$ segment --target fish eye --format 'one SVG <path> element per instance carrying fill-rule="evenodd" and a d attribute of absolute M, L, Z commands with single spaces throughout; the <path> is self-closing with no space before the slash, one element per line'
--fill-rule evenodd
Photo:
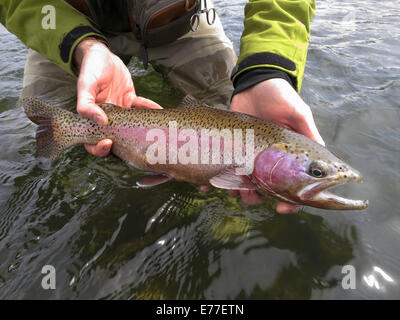
<path fill-rule="evenodd" d="M 320 163 L 314 162 L 316 163 L 312 163 L 309 168 L 308 173 L 310 175 L 317 178 L 321 178 L 327 176 L 327 171 L 328 171 L 322 163 Z"/>

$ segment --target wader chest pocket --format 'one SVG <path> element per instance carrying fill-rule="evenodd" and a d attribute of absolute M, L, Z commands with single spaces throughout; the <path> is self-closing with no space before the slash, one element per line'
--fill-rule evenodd
<path fill-rule="evenodd" d="M 148 64 L 147 48 L 158 47 L 172 42 L 190 31 L 190 26 L 191 18 L 196 12 L 200 10 L 200 0 L 136 0 L 128 1 L 128 12 L 133 31 L 136 37 L 141 43 L 142 47 L 141 56 L 146 69 Z"/>

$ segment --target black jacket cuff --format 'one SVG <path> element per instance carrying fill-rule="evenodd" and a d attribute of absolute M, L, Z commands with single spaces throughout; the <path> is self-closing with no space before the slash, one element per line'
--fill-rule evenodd
<path fill-rule="evenodd" d="M 93 27 L 89 26 L 78 26 L 67 34 L 59 46 L 60 51 L 60 55 L 63 62 L 67 63 L 69 59 L 70 55 L 70 52 L 76 40 L 80 38 L 86 34 L 97 34 L 102 37 L 103 37 L 99 31 Z"/>
<path fill-rule="evenodd" d="M 288 73 L 279 69 L 272 68 L 260 67 L 261 68 L 256 68 L 245 71 L 236 78 L 233 84 L 235 88 L 233 92 L 232 97 L 236 94 L 242 91 L 263 81 L 268 80 L 274 78 L 281 78 L 286 80 L 296 89 L 291 78 Z"/>

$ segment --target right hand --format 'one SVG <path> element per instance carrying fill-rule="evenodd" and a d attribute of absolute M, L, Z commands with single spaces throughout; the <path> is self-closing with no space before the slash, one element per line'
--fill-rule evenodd
<path fill-rule="evenodd" d="M 108 119 L 105 113 L 97 104 L 108 102 L 126 108 L 132 108 L 130 107 L 161 109 L 161 106 L 150 100 L 136 95 L 131 75 L 129 71 L 121 59 L 110 51 L 107 46 L 100 41 L 94 38 L 85 38 L 79 43 L 74 52 L 74 62 L 79 71 L 77 90 L 77 113 L 88 118 L 100 125 L 107 125 Z M 85 147 L 88 152 L 96 156 L 104 156 L 109 153 L 112 145 L 112 140 L 108 139 L 100 140 L 96 145 L 85 144 Z"/>
<path fill-rule="evenodd" d="M 230 110 L 250 114 L 257 117 L 271 121 L 306 136 L 311 139 L 325 146 L 325 144 L 317 129 L 310 107 L 305 103 L 287 80 L 277 78 L 273 78 L 259 83 L 235 95 L 231 101 Z M 262 200 L 262 196 L 258 195 L 255 191 L 228 191 L 232 195 L 241 195 L 243 201 L 248 204 L 259 204 Z M 300 209 L 300 205 L 296 205 L 281 201 L 279 201 L 276 208 L 277 213 L 297 213 Z"/>

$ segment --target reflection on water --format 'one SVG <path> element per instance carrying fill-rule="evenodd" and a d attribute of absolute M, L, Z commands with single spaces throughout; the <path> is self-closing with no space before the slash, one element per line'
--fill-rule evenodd
<path fill-rule="evenodd" d="M 202 194 L 197 186 L 172 181 L 154 188 L 140 188 L 136 184 L 144 175 L 112 156 L 100 159 L 88 155 L 81 146 L 72 148 L 53 167 L 35 158 L 34 127 L 16 104 L 21 90 L 25 48 L 1 27 L 0 64 L 0 281 L 0 298 L 72 298 L 187 299 L 210 298 L 304 299 L 399 298 L 400 212 L 396 203 L 400 190 L 400 108 L 399 79 L 400 72 L 398 7 L 392 2 L 382 1 L 378 7 L 371 1 L 326 1 L 319 1 L 311 41 L 302 95 L 312 108 L 319 128 L 330 149 L 363 173 L 367 181 L 362 185 L 340 187 L 336 192 L 349 197 L 370 199 L 371 207 L 363 212 L 331 212 L 310 208 L 293 217 L 274 214 L 274 202 L 252 207 L 218 189 Z M 152 70 L 143 72 L 134 60 L 129 69 L 135 74 L 135 84 L 138 92 L 168 107 L 177 105 L 181 97 Z M 241 17 L 246 0 L 235 0 L 228 6 L 215 1 L 228 35 L 238 50 L 242 26 Z M 48 263 L 56 267 L 57 289 L 52 292 L 41 289 L 41 268 Z M 342 284 L 344 265 L 354 265 L 356 289 L 344 290 Z"/>

